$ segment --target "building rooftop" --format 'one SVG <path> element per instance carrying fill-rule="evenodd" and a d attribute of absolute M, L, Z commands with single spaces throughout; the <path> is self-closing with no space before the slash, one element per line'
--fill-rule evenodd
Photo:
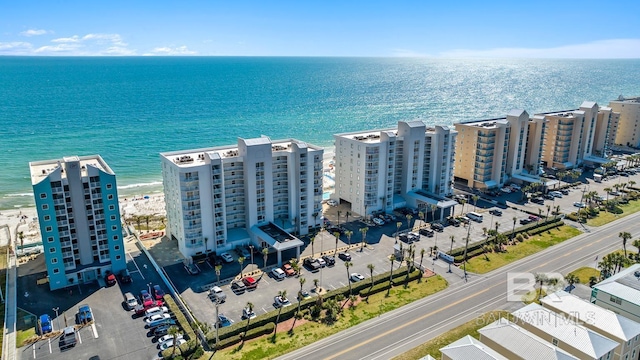
<path fill-rule="evenodd" d="M 469 335 L 468 335 L 440 349 L 441 352 L 448 357 L 454 360 L 467 360 L 471 359 L 478 360 L 507 360 L 507 358 L 501 355 L 494 350 Z"/>
<path fill-rule="evenodd" d="M 237 157 L 239 156 L 239 149 L 237 145 L 226 145 L 224 146 L 167 152 L 159 154 L 165 158 L 170 160 L 175 164 L 182 167 L 197 166 L 205 164 L 205 158 L 216 159 L 223 159 Z M 241 139 L 249 146 L 271 144 L 272 152 L 292 152 L 292 144 L 297 144 L 298 147 L 307 148 L 314 150 L 320 150 L 324 148 L 316 146 L 294 139 L 287 139 L 271 141 L 267 136 L 253 139 Z"/>
<path fill-rule="evenodd" d="M 454 125 L 458 125 L 458 124 L 471 127 L 471 126 L 489 129 L 494 129 L 499 126 L 508 125 L 509 123 L 505 116 L 501 118 L 490 119 L 482 120 L 474 120 L 466 121 L 454 124 Z"/>
<path fill-rule="evenodd" d="M 385 133 L 391 137 L 397 136 L 398 128 L 379 129 L 335 134 L 335 136 L 359 141 L 365 143 L 379 143 L 381 138 L 381 134 Z M 441 128 L 445 131 L 452 130 L 447 126 L 442 125 L 430 126 L 426 126 L 424 122 L 420 120 L 414 120 L 405 122 L 408 126 L 414 128 L 425 127 L 425 134 L 435 133 L 437 127 Z"/>
<path fill-rule="evenodd" d="M 558 291 L 540 300 L 543 305 L 547 305 L 581 321 L 600 329 L 605 333 L 620 339 L 629 340 L 640 334 L 640 324 L 621 315 L 617 314 L 610 310 L 601 307 L 564 291 Z"/>
<path fill-rule="evenodd" d="M 619 102 L 636 103 L 640 103 L 640 97 L 625 97 L 622 95 L 620 95 L 617 99 L 612 101 L 613 102 Z"/>
<path fill-rule="evenodd" d="M 560 341 L 588 355 L 589 357 L 598 358 L 606 354 L 617 347 L 618 343 L 570 320 L 561 315 L 544 308 L 536 303 L 532 303 L 512 313 L 519 320 L 515 323 L 527 323 L 532 326 Z"/>
<path fill-rule="evenodd" d="M 65 171 L 68 163 L 76 162 L 80 162 L 81 172 L 81 176 L 87 176 L 87 167 L 93 167 L 112 175 L 115 175 L 111 168 L 107 164 L 100 155 L 92 155 L 88 156 L 76 156 L 64 157 L 60 159 L 47 160 L 30 162 L 29 164 L 32 184 L 37 184 L 50 174 L 59 169 L 60 171 L 61 178 L 66 178 Z"/>
<path fill-rule="evenodd" d="M 640 306 L 640 264 L 635 264 L 602 281 L 592 288 L 603 291 L 616 296 L 624 300 Z"/>
<path fill-rule="evenodd" d="M 479 330 L 482 339 L 486 337 L 494 342 L 499 344 L 509 351 L 517 355 L 524 360 L 570 360 L 578 358 L 554 346 L 550 343 L 522 328 L 507 319 L 502 318 Z"/>

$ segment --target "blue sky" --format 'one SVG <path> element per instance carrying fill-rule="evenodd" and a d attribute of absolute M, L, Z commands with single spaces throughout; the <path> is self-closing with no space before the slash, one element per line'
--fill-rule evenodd
<path fill-rule="evenodd" d="M 621 0 L 617 1 L 441 1 L 422 0 L 368 1 L 329 0 L 319 1 L 267 1 L 204 1 L 130 1 L 115 0 L 105 1 L 0 0 L 0 55 L 79 56 L 144 56 L 148 55 L 215 56 L 377 56 L 574 58 L 640 58 L 640 1 Z"/>

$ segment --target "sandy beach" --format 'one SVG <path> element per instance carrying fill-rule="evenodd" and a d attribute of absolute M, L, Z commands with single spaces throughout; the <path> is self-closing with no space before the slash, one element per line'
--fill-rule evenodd
<path fill-rule="evenodd" d="M 0 228 L 7 228 L 10 232 L 12 240 L 19 241 L 17 234 L 21 232 L 24 236 L 23 241 L 24 245 L 42 242 L 41 240 L 36 208 L 33 207 L 29 208 L 24 208 L 0 211 Z M 140 216 L 153 216 L 158 218 L 166 216 L 164 194 L 143 194 L 139 195 L 119 198 L 121 216 L 123 220 L 130 220 Z M 334 154 L 334 148 L 325 148 L 323 160 L 323 191 L 332 191 L 335 185 L 333 160 Z M 0 232 L 0 246 L 7 245 L 9 240 L 6 229 Z"/>

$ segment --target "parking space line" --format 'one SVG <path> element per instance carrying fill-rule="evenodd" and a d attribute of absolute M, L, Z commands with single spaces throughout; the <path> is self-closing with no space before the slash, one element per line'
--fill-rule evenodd
<path fill-rule="evenodd" d="M 338 288 L 332 284 L 329 286 L 334 290 Z"/>
<path fill-rule="evenodd" d="M 127 253 L 128 256 L 129 254 L 129 258 L 132 260 L 134 264 L 137 269 L 138 273 L 142 276 L 143 280 L 145 280 L 145 278 L 143 274 L 141 272 L 135 260 L 130 254 L 131 253 Z"/>
<path fill-rule="evenodd" d="M 265 279 L 267 278 L 261 280 L 265 282 L 265 284 L 269 285 L 269 282 Z"/>
<path fill-rule="evenodd" d="M 266 313 L 269 312 L 263 307 L 262 306 L 262 310 Z"/>
<path fill-rule="evenodd" d="M 48 339 L 49 352 L 52 353 L 51 338 Z"/>
<path fill-rule="evenodd" d="M 32 346 L 33 353 L 33 357 L 35 360 L 36 356 L 35 342 Z"/>
<path fill-rule="evenodd" d="M 344 287 L 346 286 L 343 282 L 339 282 L 343 288 Z"/>
<path fill-rule="evenodd" d="M 94 338 L 98 339 L 96 338 L 100 337 L 98 335 L 97 329 L 94 322 L 93 324 L 92 322 L 91 326 L 93 333 Z"/>
<path fill-rule="evenodd" d="M 80 331 L 76 331 L 77 335 L 78 335 L 79 343 L 82 344 L 82 339 L 80 333 Z"/>

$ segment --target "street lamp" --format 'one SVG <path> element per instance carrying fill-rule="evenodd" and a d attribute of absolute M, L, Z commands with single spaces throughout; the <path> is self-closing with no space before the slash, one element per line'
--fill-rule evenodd
<path fill-rule="evenodd" d="M 150 297 L 151 295 L 151 288 L 152 282 L 149 282 L 148 285 L 148 290 Z"/>
<path fill-rule="evenodd" d="M 254 264 L 254 260 L 253 253 L 254 247 L 251 243 L 249 246 L 251 253 L 251 263 L 253 267 Z"/>
<path fill-rule="evenodd" d="M 215 298 L 214 304 L 215 302 L 215 308 L 216 314 L 214 326 L 215 326 L 215 334 L 216 338 L 215 339 L 215 343 L 216 349 L 218 348 L 219 338 L 218 334 L 219 326 L 219 317 L 218 319 L 219 314 L 218 309 L 219 303 L 218 298 Z"/>
<path fill-rule="evenodd" d="M 58 326 L 58 330 L 60 330 L 59 316 L 58 311 L 59 311 L 59 307 L 54 307 L 52 310 L 55 312 L 56 316 L 56 318 Z"/>

